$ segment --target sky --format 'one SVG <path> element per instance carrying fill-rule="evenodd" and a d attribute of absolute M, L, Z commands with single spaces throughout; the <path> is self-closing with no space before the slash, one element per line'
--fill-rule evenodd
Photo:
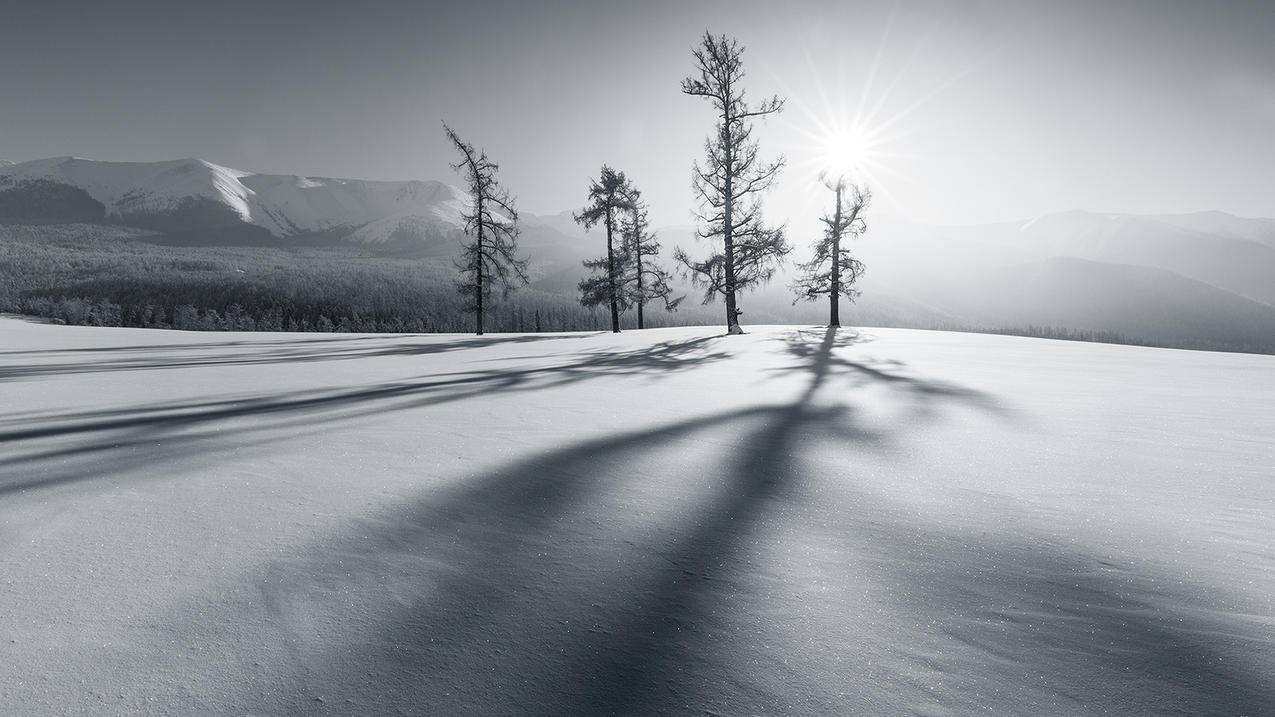
<path fill-rule="evenodd" d="M 689 224 L 694 204 L 689 173 L 714 120 L 706 100 L 680 94 L 679 82 L 693 70 L 690 52 L 705 30 L 732 35 L 744 44 L 749 97 L 785 96 L 786 111 L 756 128 L 764 157 L 785 156 L 789 164 L 767 201 L 769 220 L 808 232 L 829 198 L 818 182 L 819 171 L 853 153 L 856 178 L 874 188 L 876 212 L 919 222 L 965 224 L 1020 220 L 1055 211 L 1158 213 L 1221 210 L 1244 216 L 1275 216 L 1275 3 L 1262 1 L 1014 2 L 532 2 L 81 2 L 7 2 L 0 36 L 0 159 L 15 161 L 63 155 L 125 162 L 197 157 L 247 171 L 358 178 L 454 180 L 442 120 L 492 156 L 523 211 L 553 213 L 583 206 L 589 180 L 604 162 L 627 172 L 645 193 L 656 225 Z"/>

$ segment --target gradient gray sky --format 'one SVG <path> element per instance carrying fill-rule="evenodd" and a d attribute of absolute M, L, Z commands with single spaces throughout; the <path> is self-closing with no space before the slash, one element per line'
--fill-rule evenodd
<path fill-rule="evenodd" d="M 678 83 L 691 69 L 690 50 L 704 29 L 736 35 L 745 45 L 751 96 L 780 92 L 791 101 L 783 117 L 758 129 L 766 154 L 786 153 L 791 163 L 767 210 L 772 219 L 808 228 L 818 207 L 814 178 L 823 153 L 809 137 L 858 113 L 883 141 L 874 147 L 879 211 L 920 221 L 954 223 L 1012 220 L 1067 209 L 1152 213 L 1219 209 L 1246 216 L 1275 216 L 1275 2 L 961 2 L 957 3 L 595 2 L 44 2 L 7 2 L 0 33 L 0 158 L 16 161 L 66 154 L 109 160 L 154 160 L 193 156 L 251 171 L 381 179 L 452 178 L 441 118 L 501 162 L 503 178 L 528 212 L 554 212 L 581 205 L 588 179 L 603 161 L 629 172 L 646 192 L 657 224 L 687 224 L 692 206 L 688 173 L 713 119 L 705 102 L 679 94 Z"/>

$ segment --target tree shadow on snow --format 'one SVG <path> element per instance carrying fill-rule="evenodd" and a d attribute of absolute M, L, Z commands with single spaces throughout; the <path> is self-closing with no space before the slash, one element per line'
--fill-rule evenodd
<path fill-rule="evenodd" d="M 811 607 L 784 601 L 800 590 L 770 568 L 782 526 L 812 517 L 804 465 L 811 444 L 831 441 L 852 466 L 855 453 L 892 450 L 891 434 L 864 423 L 850 400 L 828 401 L 825 392 L 844 397 L 848 388 L 884 382 L 909 409 L 909 420 L 941 420 L 949 408 L 1012 414 L 988 394 L 855 362 L 834 352 L 844 341 L 830 330 L 814 345 L 809 335 L 794 335 L 788 349 L 809 384 L 795 401 L 713 414 L 584 442 L 504 467 L 356 528 L 351 539 L 335 537 L 303 560 L 277 562 L 261 580 L 266 605 L 298 657 L 286 679 L 298 687 L 286 709 L 305 711 L 317 694 L 351 711 L 451 714 L 729 714 L 923 711 L 931 701 L 978 710 L 983 678 L 1028 679 L 1047 673 L 1049 687 L 1026 689 L 1022 706 L 1031 713 L 1090 712 L 1118 704 L 1122 713 L 1156 713 L 1178 704 L 1188 713 L 1257 714 L 1271 694 L 1198 613 L 1151 606 L 1124 597 L 1130 576 L 1095 570 L 1096 560 L 1065 546 L 1011 541 L 923 523 L 891 502 L 855 488 L 834 533 L 848 544 L 864 583 L 880 587 L 883 604 L 918 617 L 908 633 L 874 634 L 871 616 L 856 625 L 836 616 L 855 600 L 838 594 L 813 607 L 830 630 L 793 650 L 773 626 L 798 626 Z M 879 684 L 867 685 L 854 658 L 864 640 L 921 664 L 913 673 L 879 675 Z M 687 453 L 705 442 L 725 449 L 703 476 L 686 466 L 679 475 L 669 452 Z M 378 613 L 377 630 L 334 634 L 315 627 Z M 675 493 L 649 514 L 633 507 L 652 482 Z M 947 639 L 958 642 L 955 665 L 922 649 Z M 642 459 L 661 448 L 665 459 L 649 469 Z M 676 493 L 677 485 L 700 483 L 699 492 Z"/>
<path fill-rule="evenodd" d="M 255 366 L 275 364 L 292 364 L 387 357 L 422 356 L 497 346 L 582 338 L 588 335 L 574 334 L 514 334 L 462 338 L 421 335 L 383 335 L 147 345 L 143 346 L 96 347 L 0 352 L 0 361 L 9 355 L 32 356 L 84 356 L 76 361 L 41 360 L 29 363 L 9 365 L 0 362 L 0 381 L 27 380 L 63 375 L 234 366 Z"/>
<path fill-rule="evenodd" d="M 545 390 L 604 377 L 659 376 L 722 359 L 729 354 L 713 346 L 716 335 L 687 340 L 664 342 L 640 349 L 594 349 L 561 356 L 552 364 L 519 368 L 475 369 L 431 374 L 418 379 L 333 389 L 303 391 L 239 398 L 185 401 L 55 414 L 0 414 L 0 445 L 10 456 L 0 459 L 0 495 L 122 473 L 161 461 L 270 442 L 308 430 L 318 430 L 355 419 L 466 400 L 487 394 Z"/>

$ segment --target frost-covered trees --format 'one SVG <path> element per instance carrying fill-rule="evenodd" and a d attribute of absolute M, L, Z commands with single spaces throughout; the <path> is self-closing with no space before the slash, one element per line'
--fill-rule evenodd
<path fill-rule="evenodd" d="M 581 303 L 585 306 L 609 305 L 613 332 L 620 332 L 619 314 L 629 304 L 629 296 L 624 290 L 624 277 L 627 272 L 627 263 L 630 257 L 624 246 L 616 247 L 615 239 L 622 213 L 632 211 L 634 191 L 624 173 L 603 165 L 598 180 L 591 180 L 588 205 L 573 218 L 586 229 L 600 223 L 604 224 L 606 241 L 606 255 L 598 259 L 583 261 L 584 266 L 594 271 L 594 275 L 580 281 Z"/>
<path fill-rule="evenodd" d="M 462 295 L 470 299 L 469 309 L 474 312 L 476 319 L 476 334 L 484 334 L 484 312 L 495 286 L 499 286 L 506 297 L 515 287 L 528 283 L 527 260 L 517 257 L 518 217 L 513 198 L 495 179 L 499 166 L 471 144 L 463 141 L 451 128 L 444 124 L 445 133 L 462 157 L 452 166 L 465 180 L 472 205 L 462 216 L 465 234 L 471 240 L 462 246 L 461 255 L 455 266 L 461 272 L 456 285 Z"/>
<path fill-rule="evenodd" d="M 700 237 L 714 241 L 711 255 L 701 260 L 693 260 L 680 247 L 675 254 L 697 287 L 703 289 L 705 305 L 720 295 L 724 298 L 728 333 L 741 333 L 736 293 L 769 281 L 790 249 L 782 228 L 769 228 L 763 223 L 761 198 L 785 164 L 783 157 L 769 163 L 759 160 L 758 142 L 752 138 L 753 119 L 781 112 L 785 101 L 775 95 L 753 106 L 744 100 L 742 56 L 744 49 L 736 40 L 706 32 L 699 47 L 693 51 L 698 75 L 682 80 L 682 93 L 709 99 L 717 114 L 716 128 L 706 141 L 704 164 L 696 162 L 693 169 L 693 187 L 700 201 Z"/>
<path fill-rule="evenodd" d="M 830 303 L 829 328 L 839 328 L 839 300 L 843 295 L 852 302 L 859 292 L 853 287 L 864 271 L 864 264 L 851 255 L 848 245 L 849 240 L 860 236 L 868 229 L 863 215 L 871 200 L 871 193 L 866 187 L 848 183 L 842 178 L 835 181 L 827 181 L 826 186 L 836 195 L 833 212 L 820 218 L 825 230 L 813 247 L 813 256 L 808 262 L 798 265 L 799 275 L 792 287 L 798 295 L 794 302 L 802 300 L 814 301 L 821 296 L 828 295 Z"/>
<path fill-rule="evenodd" d="M 636 307 L 638 329 L 644 329 L 644 308 L 647 303 L 657 300 L 662 302 L 666 311 L 675 311 L 684 297 L 672 297 L 673 291 L 670 285 L 671 274 L 656 262 L 661 246 L 656 235 L 650 231 L 648 209 L 637 190 L 633 188 L 630 196 L 631 208 L 622 220 L 621 229 L 626 260 L 625 286 L 628 302 Z"/>

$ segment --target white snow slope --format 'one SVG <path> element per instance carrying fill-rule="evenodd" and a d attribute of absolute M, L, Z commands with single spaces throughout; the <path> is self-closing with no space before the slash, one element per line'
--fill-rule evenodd
<path fill-rule="evenodd" d="M 1275 705 L 1275 358 L 905 330 L 757 328 L 748 336 L 722 337 L 712 328 L 569 335 L 424 336 L 205 334 L 42 325 L 0 319 L 0 703 L 7 714 L 459 714 L 1272 715 Z"/>

